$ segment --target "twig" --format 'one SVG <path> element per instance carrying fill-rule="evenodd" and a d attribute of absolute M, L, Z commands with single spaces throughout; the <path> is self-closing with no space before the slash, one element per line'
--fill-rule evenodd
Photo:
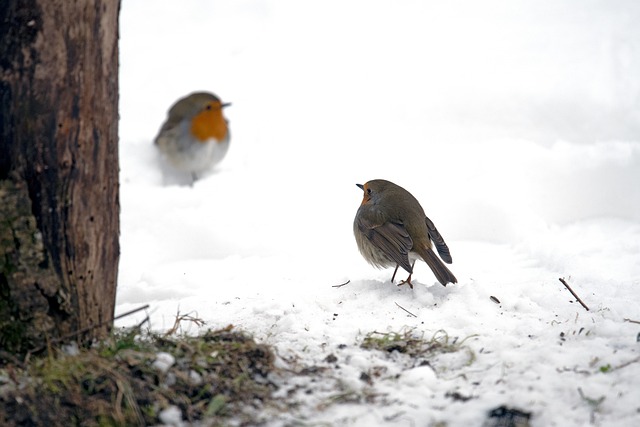
<path fill-rule="evenodd" d="M 414 317 L 418 317 L 417 316 L 406 309 L 398 304 L 399 303 L 395 302 L 396 306 L 397 306 L 406 312 L 410 315 Z"/>
<path fill-rule="evenodd" d="M 589 311 L 589 309 L 585 304 L 572 289 L 563 278 L 559 278 L 559 280 L 571 293 L 577 300 L 585 309 L 587 311 Z"/>
<path fill-rule="evenodd" d="M 337 285 L 332 285 L 332 287 L 337 288 L 339 288 L 345 286 L 350 283 L 350 280 L 345 281 L 347 282 Z"/>
<path fill-rule="evenodd" d="M 119 319 L 130 315 L 142 310 L 149 308 L 149 307 L 148 303 L 147 305 L 134 309 L 119 315 L 113 318 L 114 321 Z M 103 324 L 105 323 L 107 322 L 103 322 Z"/>
<path fill-rule="evenodd" d="M 117 316 L 109 320 L 100 322 L 75 331 L 54 339 L 48 340 L 47 344 L 31 350 L 26 355 L 25 361 L 29 360 L 31 354 L 37 353 L 43 350 L 49 346 L 66 340 L 77 336 L 110 323 L 116 320 L 130 315 L 142 310 L 149 308 L 148 304 Z"/>
<path fill-rule="evenodd" d="M 632 364 L 640 361 L 640 357 L 636 357 L 635 359 L 630 360 L 615 367 L 610 370 L 616 370 L 624 368 Z"/>
<path fill-rule="evenodd" d="M 623 321 L 631 323 L 640 324 L 640 321 L 632 320 L 633 319 L 624 318 Z"/>
<path fill-rule="evenodd" d="M 180 314 L 179 309 L 175 318 L 174 325 L 163 335 L 168 336 L 175 334 L 180 328 L 183 321 L 188 321 L 196 324 L 197 328 L 202 326 L 207 323 L 198 317 L 196 312 L 194 316 L 189 313 L 185 314 Z"/>
<path fill-rule="evenodd" d="M 150 321 L 150 317 L 148 316 L 146 316 L 142 321 L 135 326 L 134 330 L 141 330 L 142 326 L 146 323 Z"/>
<path fill-rule="evenodd" d="M 111 320 L 103 321 L 93 325 L 88 326 L 79 330 L 75 331 L 65 335 L 51 340 L 48 344 L 55 344 L 59 342 L 64 341 L 70 338 L 77 336 L 94 329 L 103 326 L 116 320 L 130 315 L 142 310 L 149 308 L 148 304 L 143 306 L 122 314 L 112 318 Z"/>
<path fill-rule="evenodd" d="M 606 396 L 602 396 L 596 399 L 595 398 L 591 398 L 585 395 L 580 387 L 578 387 L 578 391 L 580 396 L 591 408 L 590 420 L 592 424 L 595 423 L 595 413 L 600 411 L 600 406 L 604 401 Z"/>

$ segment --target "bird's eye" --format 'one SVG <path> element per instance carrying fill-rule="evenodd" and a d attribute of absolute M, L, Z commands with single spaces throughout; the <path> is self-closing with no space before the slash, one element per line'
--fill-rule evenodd
<path fill-rule="evenodd" d="M 373 192 L 372 191 L 369 187 L 367 190 L 367 194 L 369 195 Z"/>
<path fill-rule="evenodd" d="M 206 110 L 210 110 L 212 109 L 212 105 L 210 104 L 208 104 L 205 108 Z"/>

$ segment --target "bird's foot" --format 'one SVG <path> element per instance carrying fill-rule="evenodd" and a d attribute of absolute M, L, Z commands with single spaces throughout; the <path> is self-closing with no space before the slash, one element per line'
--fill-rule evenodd
<path fill-rule="evenodd" d="M 411 281 L 411 274 L 410 274 L 407 279 L 400 282 L 397 286 L 401 286 L 407 284 L 408 284 L 411 289 L 413 289 L 413 285 Z"/>

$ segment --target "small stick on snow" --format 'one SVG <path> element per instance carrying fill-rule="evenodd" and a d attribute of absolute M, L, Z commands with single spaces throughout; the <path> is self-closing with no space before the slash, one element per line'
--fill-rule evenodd
<path fill-rule="evenodd" d="M 399 303 L 395 302 L 396 306 L 397 306 L 406 312 L 410 315 L 414 317 L 418 317 L 417 316 L 406 309 L 398 304 Z"/>
<path fill-rule="evenodd" d="M 616 370 L 621 369 L 628 366 L 632 364 L 640 361 L 640 357 L 638 357 L 636 358 L 631 360 L 624 363 L 613 368 L 612 369 L 612 370 Z"/>
<path fill-rule="evenodd" d="M 632 320 L 633 319 L 624 318 L 623 321 L 631 323 L 640 324 L 640 321 Z"/>
<path fill-rule="evenodd" d="M 345 286 L 350 283 L 350 280 L 345 281 L 347 282 L 337 285 L 332 285 L 332 287 L 337 288 L 339 288 Z"/>
<path fill-rule="evenodd" d="M 572 289 L 563 278 L 559 278 L 559 280 L 571 293 L 577 300 L 585 309 L 587 311 L 589 311 L 589 309 L 585 304 Z"/>

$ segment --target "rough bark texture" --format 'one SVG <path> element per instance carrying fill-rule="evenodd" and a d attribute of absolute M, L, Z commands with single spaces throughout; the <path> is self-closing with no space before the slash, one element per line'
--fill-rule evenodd
<path fill-rule="evenodd" d="M 47 339 L 56 338 L 105 322 L 105 326 L 89 330 L 82 338 L 92 338 L 104 332 L 111 323 L 114 309 L 119 248 L 118 144 L 118 26 L 119 0 L 3 0 L 0 11 L 0 349 L 20 352 L 42 345 Z"/>

